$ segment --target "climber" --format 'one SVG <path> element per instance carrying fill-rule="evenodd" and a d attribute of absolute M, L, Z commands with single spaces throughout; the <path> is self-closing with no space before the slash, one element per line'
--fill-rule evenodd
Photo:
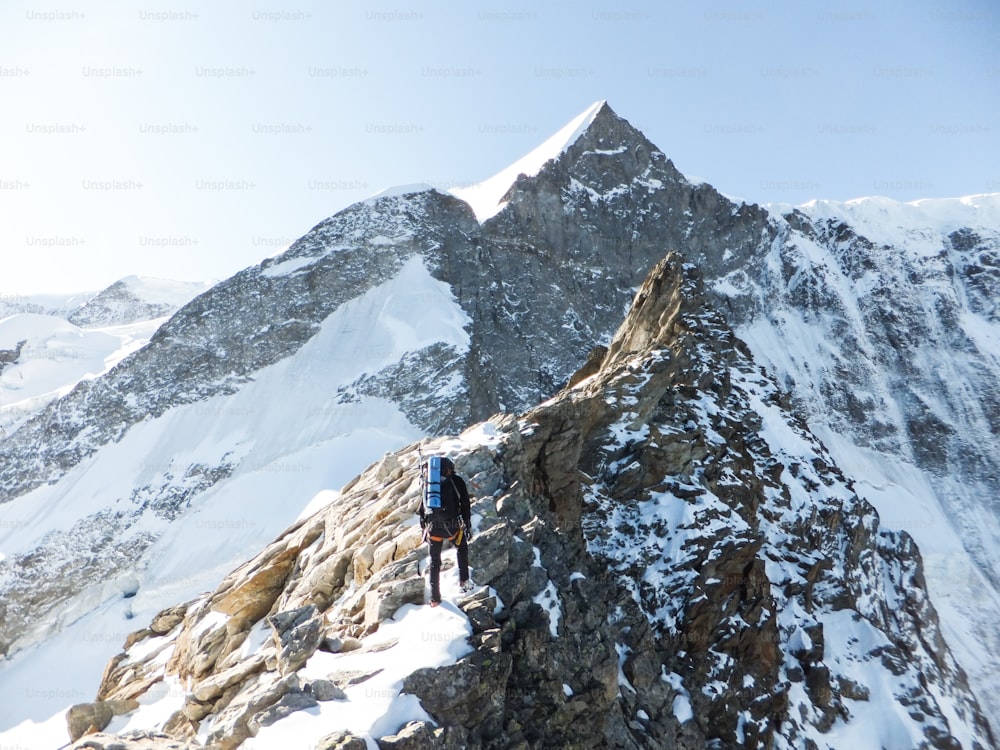
<path fill-rule="evenodd" d="M 421 528 L 429 545 L 430 563 L 431 607 L 441 603 L 440 583 L 441 555 L 444 541 L 449 539 L 456 548 L 461 591 L 469 591 L 472 587 L 469 574 L 468 545 L 472 536 L 470 498 L 465 481 L 454 472 L 454 464 L 449 458 L 440 458 L 440 501 L 432 503 L 441 507 L 429 507 L 425 491 L 419 510 Z"/>

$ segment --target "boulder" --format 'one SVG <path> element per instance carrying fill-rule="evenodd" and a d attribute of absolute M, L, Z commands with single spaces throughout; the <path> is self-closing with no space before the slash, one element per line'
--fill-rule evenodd
<path fill-rule="evenodd" d="M 209 703 L 219 697 L 226 689 L 235 684 L 244 682 L 249 676 L 258 672 L 264 668 L 264 657 L 260 655 L 239 662 L 224 671 L 213 674 L 194 686 L 192 696 L 196 702 Z"/>
<path fill-rule="evenodd" d="M 66 717 L 68 730 L 71 741 L 76 741 L 88 733 L 105 729 L 115 716 L 123 715 L 137 709 L 139 705 L 137 701 L 108 700 L 73 705 L 67 710 Z"/>
<path fill-rule="evenodd" d="M 507 571 L 509 564 L 509 553 L 513 538 L 513 526 L 509 523 L 498 523 L 488 529 L 474 536 L 470 545 L 470 559 L 473 563 L 475 570 L 476 580 L 485 584 L 489 584 L 498 576 Z"/>
<path fill-rule="evenodd" d="M 479 649 L 455 664 L 439 668 L 425 668 L 416 670 L 403 680 L 403 692 L 415 695 L 420 699 L 422 705 L 435 720 L 446 726 L 455 725 L 475 727 L 502 714 L 505 697 L 505 689 L 512 665 L 512 656 L 508 653 L 494 653 L 486 649 Z"/>
<path fill-rule="evenodd" d="M 278 613 L 267 618 L 267 622 L 272 629 L 278 650 L 277 665 L 282 674 L 287 675 L 300 668 L 318 648 L 323 638 L 324 623 L 314 604 L 310 604 L 293 610 Z"/>
<path fill-rule="evenodd" d="M 380 750 L 422 750 L 435 746 L 433 725 L 423 721 L 411 721 L 394 734 L 380 738 L 376 742 Z"/>
<path fill-rule="evenodd" d="M 330 735 L 320 740 L 314 750 L 367 750 L 368 745 L 364 739 L 343 730 L 341 730 Z"/>
<path fill-rule="evenodd" d="M 295 712 L 319 705 L 317 699 L 311 692 L 305 691 L 287 692 L 275 703 L 252 717 L 248 722 L 248 727 L 255 736 L 262 727 L 269 726 Z"/>
<path fill-rule="evenodd" d="M 164 610 L 157 614 L 153 619 L 149 627 L 150 631 L 157 635 L 166 635 L 175 627 L 183 621 L 187 611 L 187 604 L 182 604 Z"/>
<path fill-rule="evenodd" d="M 273 673 L 252 676 L 244 685 L 239 692 L 215 718 L 207 738 L 210 743 L 218 743 L 223 750 L 234 750 L 245 740 L 254 735 L 260 725 L 252 723 L 261 715 L 281 701 L 286 694 L 304 692 L 297 673 L 274 681 Z"/>
<path fill-rule="evenodd" d="M 212 609 L 230 615 L 240 623 L 251 624 L 267 614 L 283 590 L 284 584 L 295 563 L 300 550 L 296 546 L 277 552 L 271 558 L 261 562 L 260 567 L 246 575 L 241 581 L 228 590 L 213 603 Z"/>
<path fill-rule="evenodd" d="M 327 679 L 317 679 L 312 681 L 305 686 L 305 690 L 311 693 L 315 697 L 317 701 L 326 702 L 336 700 L 346 700 L 347 696 L 341 688 L 331 680 Z"/>
<path fill-rule="evenodd" d="M 365 598 L 364 621 L 366 629 L 376 628 L 378 624 L 392 617 L 400 607 L 406 604 L 423 604 L 425 589 L 424 580 L 421 576 L 385 584 L 374 590 L 367 593 Z"/>

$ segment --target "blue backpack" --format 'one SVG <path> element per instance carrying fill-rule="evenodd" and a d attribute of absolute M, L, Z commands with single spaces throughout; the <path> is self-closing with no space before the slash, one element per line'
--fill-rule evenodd
<path fill-rule="evenodd" d="M 433 511 L 441 508 L 441 457 L 433 456 L 428 459 L 421 467 L 421 473 L 424 503 L 427 510 Z"/>

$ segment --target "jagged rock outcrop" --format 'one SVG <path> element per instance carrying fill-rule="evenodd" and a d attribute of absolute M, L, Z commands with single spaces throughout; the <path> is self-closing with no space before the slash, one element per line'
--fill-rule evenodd
<path fill-rule="evenodd" d="M 519 418 L 499 416 L 455 439 L 441 439 L 388 455 L 348 485 L 330 506 L 296 524 L 211 593 L 162 615 L 107 667 L 97 700 L 136 701 L 160 683 L 185 696 L 169 720 L 149 730 L 228 749 L 268 740 L 270 727 L 321 748 L 361 746 L 338 704 L 361 711 L 365 698 L 385 700 L 387 722 L 368 722 L 368 735 L 382 747 L 835 747 L 838 728 L 872 732 L 871 711 L 896 744 L 938 748 L 995 746 L 988 726 L 940 635 L 923 583 L 919 555 L 905 535 L 882 531 L 875 511 L 857 496 L 821 444 L 789 409 L 784 395 L 708 303 L 696 270 L 672 255 L 653 271 L 595 372 Z M 478 590 L 464 597 L 455 588 L 442 608 L 408 606 L 424 591 L 425 552 L 412 514 L 419 499 L 418 450 L 450 453 L 476 492 L 471 558 Z M 444 663 L 414 667 L 413 657 L 434 641 L 450 643 Z M 305 707 L 319 717 L 311 724 L 296 718 Z M 885 745 L 877 732 L 869 735 L 873 748 Z"/>
<path fill-rule="evenodd" d="M 0 349 L 0 373 L 6 365 L 13 364 L 17 362 L 25 345 L 28 341 L 22 340 L 16 343 L 13 349 Z"/>

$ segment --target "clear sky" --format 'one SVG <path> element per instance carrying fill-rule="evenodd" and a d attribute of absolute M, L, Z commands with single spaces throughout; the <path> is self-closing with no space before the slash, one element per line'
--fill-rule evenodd
<path fill-rule="evenodd" d="M 990 0 L 851 2 L 656 1 L 519 3 L 370 1 L 131 2 L 0 0 L 0 296 L 99 289 L 130 273 L 192 281 L 222 278 L 277 252 L 315 224 L 351 203 L 392 185 L 423 182 L 449 188 L 481 181 L 522 156 L 596 100 L 604 99 L 659 146 L 682 172 L 748 201 L 800 203 L 816 197 L 842 200 L 876 194 L 902 200 L 1000 191 L 1000 3 Z"/>

